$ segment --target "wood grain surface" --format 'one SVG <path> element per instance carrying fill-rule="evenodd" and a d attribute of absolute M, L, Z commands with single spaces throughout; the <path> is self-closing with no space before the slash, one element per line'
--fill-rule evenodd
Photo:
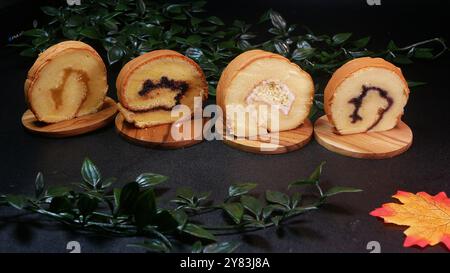
<path fill-rule="evenodd" d="M 114 117 L 117 112 L 117 107 L 115 101 L 106 96 L 104 104 L 100 110 L 96 113 L 91 114 L 79 117 L 69 120 L 56 123 L 44 123 L 37 120 L 31 110 L 27 110 L 22 117 L 22 124 L 27 130 L 33 133 L 49 137 L 53 137 L 57 138 L 74 136 L 84 134 L 103 127 L 110 123 L 114 118 Z"/>
<path fill-rule="evenodd" d="M 336 153 L 351 157 L 371 159 L 381 159 L 393 157 L 403 153 L 411 146 L 413 139 L 413 134 L 410 128 L 404 122 L 400 121 L 396 127 L 388 131 L 363 133 L 347 135 L 340 135 L 335 133 L 334 128 L 329 122 L 326 116 L 323 116 L 315 122 L 314 129 L 314 133 L 316 141 L 327 149 Z"/>
<path fill-rule="evenodd" d="M 116 131 L 123 137 L 133 143 L 153 148 L 170 149 L 177 149 L 191 146 L 199 143 L 203 141 L 203 130 L 194 130 L 194 124 L 195 120 L 189 120 L 176 126 L 182 126 L 178 129 L 181 133 L 185 125 L 186 126 L 191 126 L 190 136 L 183 137 L 180 139 L 176 139 L 171 135 L 172 124 L 166 124 L 154 126 L 146 128 L 138 128 L 126 121 L 120 112 L 115 119 Z M 207 119 L 202 120 L 202 129 L 204 123 Z"/>
<path fill-rule="evenodd" d="M 243 138 L 239 138 L 232 136 L 224 136 L 224 143 L 234 148 L 244 151 L 259 154 L 282 154 L 297 150 L 303 147 L 311 140 L 313 132 L 313 127 L 310 121 L 307 118 L 304 123 L 297 128 L 291 130 L 275 133 L 271 133 L 265 136 L 260 136 L 256 139 Z"/>

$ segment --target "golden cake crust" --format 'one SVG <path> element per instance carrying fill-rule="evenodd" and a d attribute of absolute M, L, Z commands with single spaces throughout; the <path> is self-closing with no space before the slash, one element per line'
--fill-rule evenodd
<path fill-rule="evenodd" d="M 33 93 L 33 87 L 37 80 L 42 69 L 47 65 L 54 59 L 67 51 L 72 50 L 84 50 L 97 60 L 102 66 L 105 76 L 106 74 L 106 68 L 100 55 L 92 47 L 85 43 L 78 41 L 74 41 L 70 40 L 70 41 L 61 42 L 50 47 L 40 54 L 32 66 L 29 70 L 27 74 L 27 78 L 24 85 L 24 91 L 25 99 L 30 109 L 34 114 L 37 119 L 45 122 L 44 118 L 39 116 L 38 111 L 34 109 L 33 105 L 29 99 L 32 91 Z M 85 93 L 83 101 L 79 104 L 78 110 L 83 107 L 83 103 L 87 97 Z M 102 106 L 103 102 L 100 102 L 95 109 L 90 112 L 95 112 Z M 104 92 L 105 97 L 108 88 L 107 89 L 107 84 Z"/>
<path fill-rule="evenodd" d="M 273 60 L 280 61 L 288 65 L 287 67 L 291 67 L 309 83 L 304 92 L 311 102 L 306 102 L 307 112 L 309 112 L 314 92 L 314 85 L 311 76 L 299 66 L 288 59 L 278 54 L 262 50 L 249 50 L 239 55 L 231 61 L 222 73 L 218 83 L 216 98 L 217 103 L 222 109 L 224 117 L 224 123 L 228 126 L 235 126 L 227 123 L 226 118 L 227 113 L 226 113 L 228 101 L 226 101 L 228 96 L 232 96 L 227 92 L 233 92 L 231 86 L 233 85 L 234 81 L 238 79 L 239 75 L 247 69 L 250 68 L 253 63 L 265 60 Z M 289 130 L 297 127 L 301 124 L 293 123 L 289 125 L 286 123 L 281 130 Z M 246 131 L 244 136 L 250 136 L 251 133 Z"/>
<path fill-rule="evenodd" d="M 400 68 L 385 60 L 381 58 L 361 57 L 352 60 L 346 63 L 335 71 L 324 90 L 324 109 L 328 119 L 330 123 L 334 126 L 334 123 L 331 108 L 333 101 L 333 97 L 340 84 L 354 73 L 362 69 L 371 67 L 382 68 L 389 70 L 395 73 L 401 80 L 404 84 L 406 88 L 404 90 L 407 97 L 409 96 L 409 90 L 407 82 L 404 77 L 402 73 Z M 400 119 L 401 115 L 397 118 Z"/>
<path fill-rule="evenodd" d="M 217 86 L 216 99 L 217 103 L 222 109 L 225 113 L 226 108 L 224 102 L 226 95 L 226 91 L 228 87 L 239 72 L 243 70 L 252 63 L 260 59 L 267 58 L 274 58 L 282 60 L 291 63 L 288 59 L 280 55 L 265 51 L 256 49 L 247 51 L 239 55 L 230 62 L 227 66 L 222 73 Z"/>
<path fill-rule="evenodd" d="M 155 50 L 144 54 L 128 62 L 121 70 L 116 80 L 116 86 L 118 98 L 122 106 L 123 107 L 129 110 L 135 110 L 128 104 L 127 99 L 125 95 L 125 91 L 128 80 L 134 71 L 140 67 L 158 59 L 163 58 L 169 57 L 174 58 L 179 58 L 187 62 L 193 66 L 197 71 L 200 77 L 201 77 L 201 81 L 205 83 L 204 89 L 202 93 L 203 95 L 203 101 L 207 99 L 208 93 L 208 87 L 206 83 L 206 79 L 204 74 L 202 70 L 198 64 L 189 58 L 177 52 L 172 50 L 163 49 L 161 50 Z"/>

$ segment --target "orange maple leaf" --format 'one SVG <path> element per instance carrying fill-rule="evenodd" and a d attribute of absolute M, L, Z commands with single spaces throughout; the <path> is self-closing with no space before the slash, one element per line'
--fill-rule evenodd
<path fill-rule="evenodd" d="M 433 246 L 441 242 L 450 250 L 450 200 L 443 191 L 434 196 L 432 196 L 424 192 L 420 192 L 416 194 L 402 191 L 399 191 L 392 197 L 399 200 L 402 204 L 396 203 L 391 203 L 383 204 L 381 208 L 378 208 L 369 213 L 370 215 L 383 218 L 385 223 L 391 223 L 399 225 L 410 226 L 403 232 L 406 236 L 403 247 L 409 247 L 415 245 L 422 247 L 429 245 Z"/>

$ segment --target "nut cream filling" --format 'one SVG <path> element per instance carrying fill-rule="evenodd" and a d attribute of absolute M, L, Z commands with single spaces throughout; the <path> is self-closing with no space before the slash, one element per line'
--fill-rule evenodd
<path fill-rule="evenodd" d="M 278 80 L 272 80 L 264 80 L 255 86 L 251 92 L 246 99 L 246 103 L 250 105 L 256 102 L 264 103 L 274 107 L 279 110 L 285 115 L 289 115 L 288 114 L 291 108 L 292 104 L 295 99 L 295 95 L 290 90 L 287 85 Z"/>

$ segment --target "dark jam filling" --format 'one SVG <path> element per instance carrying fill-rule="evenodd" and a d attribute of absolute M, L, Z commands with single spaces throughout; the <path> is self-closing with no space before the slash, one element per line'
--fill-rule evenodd
<path fill-rule="evenodd" d="M 159 81 L 160 82 L 155 83 L 151 80 L 146 80 L 143 84 L 143 85 L 142 89 L 137 93 L 141 96 L 145 96 L 146 95 L 153 90 L 163 88 L 167 88 L 173 91 L 177 91 L 181 93 L 177 95 L 177 102 L 181 96 L 188 90 L 189 86 L 187 82 L 183 81 L 177 81 L 169 78 L 165 76 L 162 76 Z"/>
<path fill-rule="evenodd" d="M 362 87 L 363 89 L 360 95 L 357 97 L 350 99 L 349 102 L 355 106 L 355 108 L 353 112 L 349 117 L 352 119 L 352 123 L 356 123 L 358 121 L 363 119 L 359 114 L 358 112 L 362 105 L 363 99 L 365 98 L 369 91 L 374 91 L 378 92 L 379 96 L 387 101 L 388 104 L 386 108 L 379 108 L 378 113 L 378 117 L 376 121 L 367 129 L 368 131 L 374 128 L 382 119 L 384 115 L 392 106 L 393 102 L 393 98 L 389 96 L 387 91 L 381 88 L 374 86 L 367 86 L 363 85 Z"/>

